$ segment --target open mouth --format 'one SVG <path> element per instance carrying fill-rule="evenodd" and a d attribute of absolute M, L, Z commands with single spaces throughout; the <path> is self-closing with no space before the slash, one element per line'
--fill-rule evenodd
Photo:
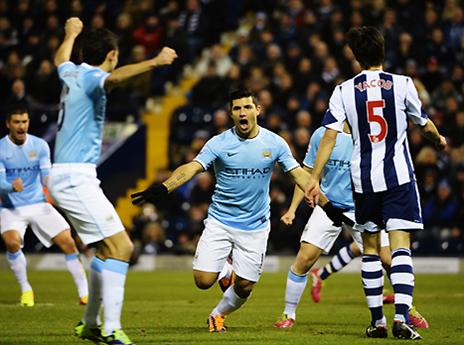
<path fill-rule="evenodd" d="M 246 130 L 248 127 L 248 120 L 246 119 L 240 119 L 239 122 L 240 127 L 242 130 Z"/>

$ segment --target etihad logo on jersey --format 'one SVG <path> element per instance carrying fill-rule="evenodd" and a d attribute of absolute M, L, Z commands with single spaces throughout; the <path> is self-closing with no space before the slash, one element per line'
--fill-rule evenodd
<path fill-rule="evenodd" d="M 351 163 L 350 161 L 331 159 L 329 159 L 327 163 L 327 167 L 330 168 L 336 168 L 340 170 L 343 169 L 350 169 L 351 165 Z"/>
<path fill-rule="evenodd" d="M 263 158 L 266 159 L 271 159 L 272 157 L 272 152 L 269 150 L 263 150 L 262 153 Z"/>
<path fill-rule="evenodd" d="M 18 174 L 29 172 L 40 171 L 40 169 L 39 165 L 35 165 L 35 166 L 24 167 L 18 168 L 8 168 L 6 169 L 6 173 L 7 175 Z"/>
<path fill-rule="evenodd" d="M 272 170 L 270 167 L 262 168 L 229 168 L 225 167 L 225 172 L 233 177 L 244 178 L 263 178 L 267 176 L 271 171 Z"/>
<path fill-rule="evenodd" d="M 368 89 L 370 88 L 374 88 L 378 87 L 382 88 L 386 90 L 390 90 L 393 86 L 393 82 L 389 80 L 379 79 L 374 79 L 370 81 L 368 81 L 360 82 L 354 85 L 356 89 L 357 89 L 361 92 L 363 92 Z"/>

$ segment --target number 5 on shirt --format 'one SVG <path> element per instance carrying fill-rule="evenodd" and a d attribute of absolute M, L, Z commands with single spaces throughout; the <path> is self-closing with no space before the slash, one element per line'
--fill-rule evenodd
<path fill-rule="evenodd" d="M 367 101 L 366 103 L 368 122 L 370 123 L 374 122 L 380 124 L 380 132 L 374 135 L 369 133 L 369 138 L 372 143 L 378 143 L 384 140 L 388 132 L 388 125 L 384 117 L 379 115 L 374 114 L 374 108 L 385 108 L 385 100 L 377 100 L 375 101 Z"/>

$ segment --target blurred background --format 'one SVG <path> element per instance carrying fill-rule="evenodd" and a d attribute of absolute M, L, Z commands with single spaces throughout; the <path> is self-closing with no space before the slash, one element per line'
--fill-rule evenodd
<path fill-rule="evenodd" d="M 227 108 L 228 91 L 243 83 L 256 94 L 264 109 L 259 123 L 282 136 L 288 142 L 296 158 L 302 163 L 311 135 L 319 126 L 334 86 L 358 73 L 360 69 L 345 41 L 345 34 L 350 27 L 373 25 L 381 29 L 386 41 L 385 71 L 409 75 L 413 78 L 424 108 L 450 144 L 447 152 L 438 152 L 412 127 L 409 133 L 409 142 L 421 194 L 425 230 L 414 235 L 413 250 L 419 256 L 464 256 L 464 6 L 462 1 L 366 0 L 333 1 L 329 0 L 71 0 L 0 0 L 0 114 L 4 114 L 9 104 L 23 103 L 30 109 L 31 121 L 30 133 L 43 137 L 53 149 L 61 88 L 53 62 L 54 54 L 62 39 L 64 23 L 69 16 L 79 16 L 87 27 L 107 27 L 119 35 L 120 65 L 138 62 L 156 55 L 164 45 L 174 48 L 180 56 L 174 64 L 137 77 L 123 88 L 116 89 L 109 94 L 103 152 L 98 168 L 103 190 L 114 204 L 137 248 L 137 254 L 192 254 L 202 230 L 215 182 L 210 171 L 199 175 L 170 196 L 160 209 L 148 204 L 138 207 L 132 206 L 128 197 L 130 193 L 165 179 L 171 170 L 195 157 L 207 140 L 231 126 Z M 290 203 L 294 185 L 277 168 L 272 178 L 271 199 L 272 228 L 268 253 L 293 255 L 299 246 L 299 236 L 312 210 L 301 204 L 295 225 L 288 229 L 278 221 Z M 24 245 L 27 252 L 46 252 L 29 231 Z M 343 233 L 333 251 L 350 241 L 349 234 Z M 5 135 L 7 130 L 1 125 L 0 134 Z"/>

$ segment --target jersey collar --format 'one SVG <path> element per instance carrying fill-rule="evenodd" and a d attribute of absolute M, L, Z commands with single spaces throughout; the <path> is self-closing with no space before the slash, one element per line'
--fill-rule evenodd
<path fill-rule="evenodd" d="M 257 135 L 255 137 L 247 139 L 245 139 L 239 136 L 236 131 L 235 126 L 231 128 L 231 129 L 234 135 L 241 141 L 245 141 L 249 142 L 257 140 L 257 139 L 261 136 L 262 130 L 261 126 L 258 126 L 259 131 Z"/>

